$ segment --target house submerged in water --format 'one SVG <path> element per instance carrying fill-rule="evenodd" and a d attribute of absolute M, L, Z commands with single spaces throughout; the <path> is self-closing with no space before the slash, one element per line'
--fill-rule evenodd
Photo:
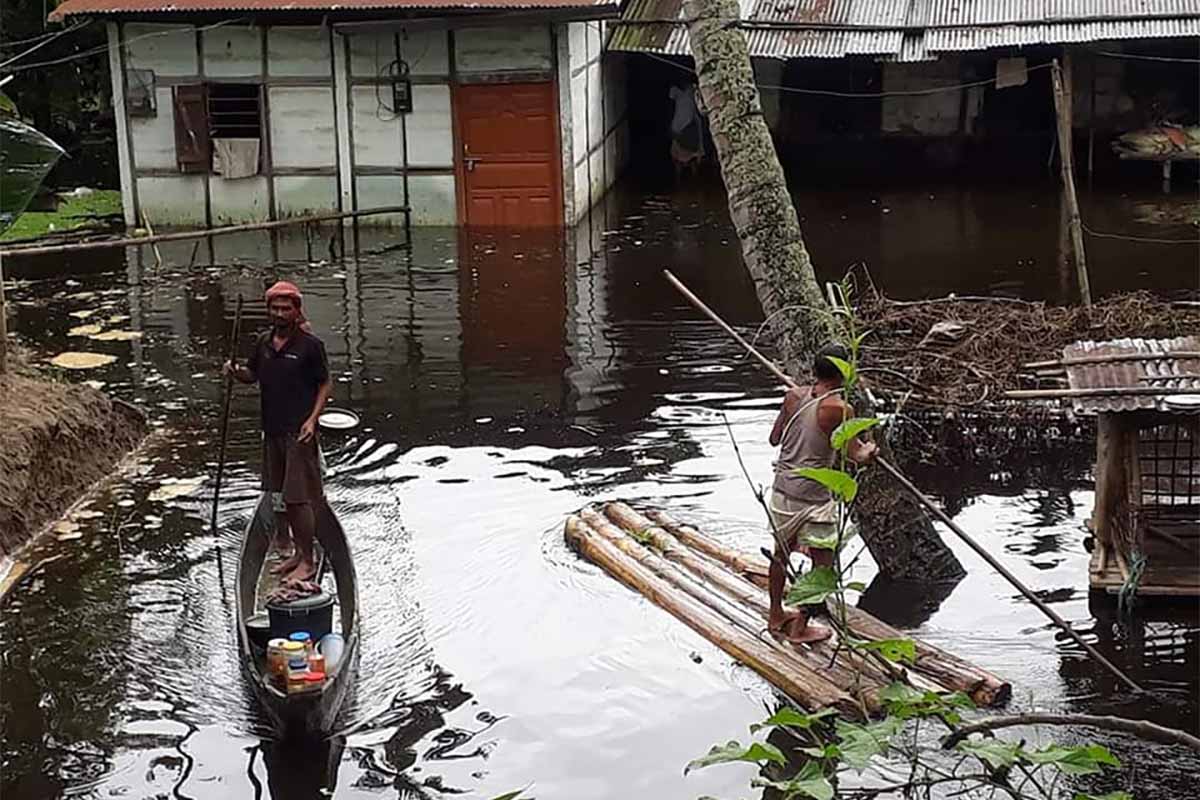
<path fill-rule="evenodd" d="M 625 146 L 620 58 L 601 64 L 606 19 L 619 14 L 618 0 L 211 0 L 66 0 L 51 15 L 52 20 L 103 19 L 107 25 L 125 219 L 128 225 L 218 225 L 387 206 L 406 206 L 410 212 L 367 219 L 375 224 L 559 226 L 573 224 L 610 185 L 621 167 Z"/>
<path fill-rule="evenodd" d="M 396 206 L 410 212 L 366 218 L 368 224 L 553 227 L 574 225 L 603 196 L 629 161 L 642 173 L 669 172 L 671 91 L 695 80 L 682 0 L 64 0 L 51 19 L 98 18 L 107 22 L 126 221 L 131 224 L 213 225 Z M 1008 182 L 1026 173 L 1044 177 L 1057 132 L 1050 61 L 1062 60 L 1081 175 L 1118 169 L 1152 176 L 1156 167 L 1117 161 L 1190 162 L 1200 160 L 1200 0 L 741 0 L 741 15 L 767 118 L 783 163 L 812 180 L 823 174 L 838 182 L 909 172 L 918 179 L 939 172 L 956 176 L 989 170 Z M 1133 131 L 1116 153 L 1109 143 Z"/>

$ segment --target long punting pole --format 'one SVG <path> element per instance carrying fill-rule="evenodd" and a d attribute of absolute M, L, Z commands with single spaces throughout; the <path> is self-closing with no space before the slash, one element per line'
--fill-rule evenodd
<path fill-rule="evenodd" d="M 223 564 L 217 526 L 220 492 L 226 456 L 226 450 L 233 392 L 233 378 L 232 370 L 224 379 L 224 398 L 221 426 L 218 459 L 210 521 L 210 528 L 217 554 L 218 576 L 224 597 L 224 587 Z M 236 365 L 236 361 L 243 301 L 240 293 L 237 298 L 229 348 L 229 361 L 232 367 Z"/>
<path fill-rule="evenodd" d="M 893 465 L 881 456 L 874 459 L 940 521 L 950 529 L 1072 639 L 1090 656 L 1107 669 L 1125 685 L 1137 692 L 1144 692 L 1142 688 L 1071 628 L 1069 624 L 952 520 L 945 512 L 923 493 Z M 668 270 L 664 270 L 664 274 L 670 283 L 691 303 L 728 333 L 765 367 L 792 388 L 798 385 L 775 364 L 764 356 L 713 311 Z"/>

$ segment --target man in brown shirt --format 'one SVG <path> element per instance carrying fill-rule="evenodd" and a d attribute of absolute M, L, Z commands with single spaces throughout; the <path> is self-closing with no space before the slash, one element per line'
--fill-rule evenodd
<path fill-rule="evenodd" d="M 319 463 L 318 417 L 333 389 L 323 342 L 311 333 L 302 313 L 302 297 L 298 288 L 289 282 L 278 282 L 267 291 L 267 309 L 272 328 L 259 336 L 247 364 L 233 367 L 227 362 L 224 368 L 242 383 L 259 383 L 261 391 L 261 418 L 264 437 L 262 477 L 264 490 L 282 498 L 282 509 L 276 504 L 276 548 L 285 548 L 290 528 L 296 552 L 272 569 L 288 580 L 311 580 L 317 572 L 313 548 L 316 524 L 313 504 L 324 500 Z"/>

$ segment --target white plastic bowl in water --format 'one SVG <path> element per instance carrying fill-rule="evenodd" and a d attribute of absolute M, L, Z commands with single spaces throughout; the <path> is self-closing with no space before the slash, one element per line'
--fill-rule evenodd
<path fill-rule="evenodd" d="M 1200 394 L 1182 394 L 1178 395 L 1170 395 L 1163 398 L 1164 403 L 1170 408 L 1187 411 L 1200 410 Z"/>
<path fill-rule="evenodd" d="M 358 426 L 360 421 L 358 416 L 353 412 L 342 409 L 330 408 L 323 411 L 319 417 L 319 425 L 323 428 L 331 430 L 347 430 L 352 429 Z"/>

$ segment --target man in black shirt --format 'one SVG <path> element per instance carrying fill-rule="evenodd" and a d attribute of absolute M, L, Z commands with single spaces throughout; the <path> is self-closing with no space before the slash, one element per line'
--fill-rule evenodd
<path fill-rule="evenodd" d="M 276 501 L 276 548 L 285 548 L 290 527 L 296 552 L 272 569 L 288 580 L 312 580 L 316 570 L 313 546 L 316 525 L 313 503 L 323 501 L 317 438 L 318 417 L 333 389 L 323 343 L 312 334 L 302 312 L 302 295 L 296 286 L 287 282 L 278 282 L 267 291 L 266 298 L 271 329 L 258 336 L 248 363 L 233 368 L 227 361 L 224 369 L 244 384 L 259 383 L 261 391 L 261 417 L 263 433 L 263 486 L 276 500 L 282 496 L 282 507 Z"/>

